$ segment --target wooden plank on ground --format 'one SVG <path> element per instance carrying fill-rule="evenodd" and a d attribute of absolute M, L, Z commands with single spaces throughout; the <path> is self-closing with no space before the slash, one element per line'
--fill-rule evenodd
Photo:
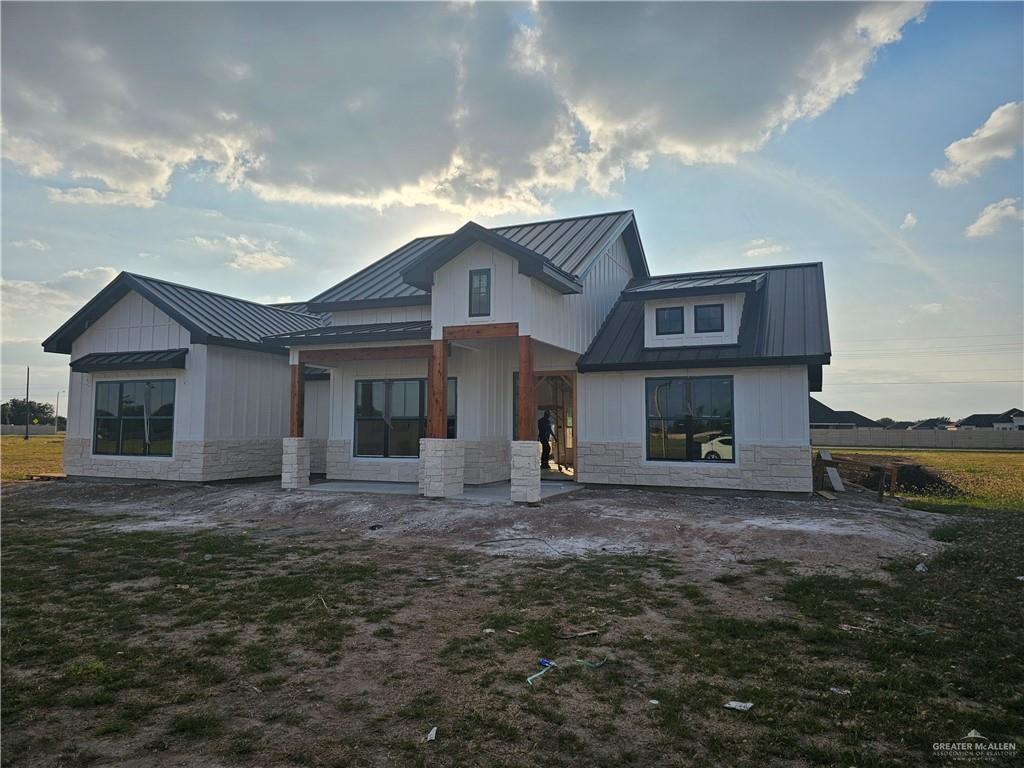
<path fill-rule="evenodd" d="M 826 466 L 826 474 L 833 489 L 839 492 L 845 492 L 845 488 L 843 484 L 837 469 L 832 466 Z M 833 461 L 829 451 L 824 449 L 819 449 L 819 456 L 826 461 Z"/>

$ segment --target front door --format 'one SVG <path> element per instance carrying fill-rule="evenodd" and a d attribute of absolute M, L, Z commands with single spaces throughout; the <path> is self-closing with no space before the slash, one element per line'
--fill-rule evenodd
<path fill-rule="evenodd" d="M 535 402 L 537 411 L 532 423 L 537 424 L 545 411 L 549 412 L 555 438 L 551 443 L 551 472 L 544 474 L 545 479 L 575 478 L 575 371 L 538 372 L 535 376 Z M 537 439 L 537 431 L 527 436 L 517 435 L 519 373 L 513 372 L 512 421 L 513 439 Z"/>

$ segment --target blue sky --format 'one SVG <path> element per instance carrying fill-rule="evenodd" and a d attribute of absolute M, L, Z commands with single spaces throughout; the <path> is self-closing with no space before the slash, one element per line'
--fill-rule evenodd
<path fill-rule="evenodd" d="M 805 4 L 747 6 L 498 6 L 260 6 L 122 7 L 3 6 L 3 398 L 23 393 L 25 364 L 33 365 L 33 397 L 50 401 L 67 382 L 66 358 L 41 353 L 39 342 L 122 268 L 262 301 L 308 298 L 414 236 L 452 230 L 469 218 L 488 225 L 625 208 L 636 210 L 652 271 L 663 272 L 819 260 L 825 263 L 834 357 L 820 398 L 832 407 L 903 419 L 993 411 L 1024 405 L 1022 342 L 1024 311 L 1021 120 L 1024 8 L 1020 3 L 861 6 Z"/>

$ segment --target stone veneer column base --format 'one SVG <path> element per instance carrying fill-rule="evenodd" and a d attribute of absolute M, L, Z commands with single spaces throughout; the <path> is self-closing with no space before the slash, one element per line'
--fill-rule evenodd
<path fill-rule="evenodd" d="M 541 476 L 540 471 L 541 446 L 538 441 L 511 441 L 511 500 L 515 502 L 536 503 L 540 501 L 540 480 Z"/>
<path fill-rule="evenodd" d="M 418 490 L 420 494 L 429 498 L 449 498 L 462 495 L 464 488 L 464 447 L 460 440 L 429 438 L 421 438 L 419 442 L 420 448 L 420 455 L 418 473 Z"/>
<path fill-rule="evenodd" d="M 642 445 L 629 443 L 577 443 L 577 478 L 579 482 L 592 483 L 733 489 L 809 493 L 813 490 L 810 446 L 781 446 L 750 444 L 739 444 L 737 462 L 645 462 Z"/>
<path fill-rule="evenodd" d="M 296 489 L 308 487 L 310 482 L 310 441 L 304 438 L 289 438 L 283 438 L 283 448 L 281 478 L 282 489 Z"/>

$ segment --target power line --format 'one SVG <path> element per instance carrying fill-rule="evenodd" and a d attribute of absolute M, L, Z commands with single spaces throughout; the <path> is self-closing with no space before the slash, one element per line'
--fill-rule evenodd
<path fill-rule="evenodd" d="M 928 340 L 962 339 L 973 338 L 1024 337 L 1024 332 L 1016 332 L 1014 333 L 998 333 L 939 336 L 899 336 L 897 339 L 892 336 L 875 338 L 847 339 L 840 342 L 833 340 L 836 343 L 863 343 L 881 341 Z"/>
<path fill-rule="evenodd" d="M 1021 379 L 1013 379 L 1011 380 L 976 380 L 972 381 L 964 380 L 951 380 L 947 381 L 935 380 L 893 381 L 857 382 L 825 382 L 825 386 L 865 386 L 888 385 L 913 385 L 934 384 L 941 385 L 952 384 L 956 385 L 967 384 L 1000 384 L 1005 383 L 1024 384 Z"/>

